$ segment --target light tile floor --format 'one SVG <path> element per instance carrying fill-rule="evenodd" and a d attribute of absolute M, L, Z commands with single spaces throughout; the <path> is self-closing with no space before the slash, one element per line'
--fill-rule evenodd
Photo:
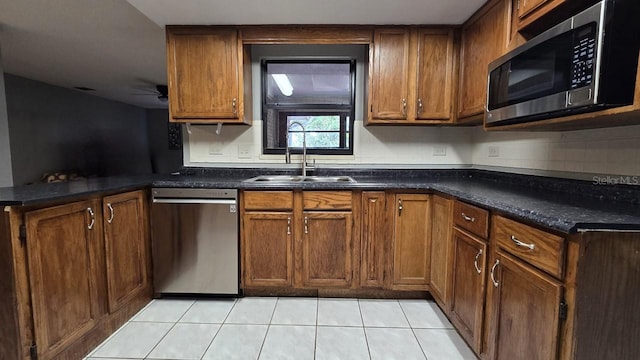
<path fill-rule="evenodd" d="M 384 360 L 401 359 L 456 360 L 477 359 L 434 302 L 423 300 L 386 300 L 246 297 L 238 299 L 206 300 L 154 300 L 89 355 L 88 360 L 143 359 L 193 359 L 200 360 L 225 359 L 296 359 L 338 360 L 379 359 Z"/>

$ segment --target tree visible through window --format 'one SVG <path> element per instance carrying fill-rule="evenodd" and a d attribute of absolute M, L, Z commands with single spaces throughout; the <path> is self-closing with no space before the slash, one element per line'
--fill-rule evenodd
<path fill-rule="evenodd" d="M 273 154 L 284 153 L 287 142 L 293 153 L 300 152 L 303 144 L 303 127 L 306 138 L 308 154 L 353 154 L 353 136 L 355 65 L 355 60 L 264 60 L 262 66 L 263 100 L 262 104 L 264 125 L 263 132 L 263 144 L 264 152 Z"/>

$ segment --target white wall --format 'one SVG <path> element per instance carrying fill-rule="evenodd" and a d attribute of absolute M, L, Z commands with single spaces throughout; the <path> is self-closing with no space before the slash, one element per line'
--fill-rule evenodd
<path fill-rule="evenodd" d="M 473 164 L 477 166 L 495 166 L 516 168 L 611 175 L 640 175 L 640 126 L 621 127 L 585 130 L 565 132 L 484 132 L 480 129 L 476 129 L 473 135 Z M 490 156 L 490 151 L 495 149 L 499 152 L 497 157 Z"/>
<path fill-rule="evenodd" d="M 2 58 L 1 47 L 0 50 L 0 187 L 13 186 L 13 181 L 9 135 L 8 121 L 6 101 L 4 77 L 2 62 Z"/>

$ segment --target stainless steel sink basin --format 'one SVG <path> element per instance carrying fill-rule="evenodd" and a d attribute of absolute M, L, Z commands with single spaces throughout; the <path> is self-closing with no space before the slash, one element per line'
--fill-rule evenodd
<path fill-rule="evenodd" d="M 357 182 L 351 177 L 347 176 L 310 176 L 288 175 L 262 175 L 256 177 L 245 180 L 245 182 L 279 183 L 290 183 L 313 182 L 338 182 L 353 183 Z"/>

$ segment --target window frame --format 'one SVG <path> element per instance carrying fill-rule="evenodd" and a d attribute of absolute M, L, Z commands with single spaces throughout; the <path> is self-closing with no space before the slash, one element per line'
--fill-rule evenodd
<path fill-rule="evenodd" d="M 262 138 L 262 154 L 285 154 L 285 147 L 268 147 L 268 128 L 266 122 L 268 110 L 276 110 L 277 128 L 270 131 L 276 131 L 276 135 L 279 145 L 284 143 L 287 123 L 287 116 L 293 115 L 297 116 L 332 115 L 340 116 L 340 145 L 348 145 L 348 148 L 321 148 L 307 147 L 307 154 L 324 155 L 354 155 L 354 138 L 356 87 L 356 58 L 317 58 L 295 59 L 261 59 L 261 66 L 261 106 L 263 123 Z M 267 67 L 268 63 L 284 63 L 288 64 L 305 63 L 336 63 L 349 64 L 350 81 L 350 93 L 349 104 L 271 104 L 267 104 Z M 302 154 L 302 148 L 291 147 L 289 151 L 293 154 Z M 305 132 L 323 132 L 318 130 Z M 295 130 L 291 132 L 301 132 Z"/>

